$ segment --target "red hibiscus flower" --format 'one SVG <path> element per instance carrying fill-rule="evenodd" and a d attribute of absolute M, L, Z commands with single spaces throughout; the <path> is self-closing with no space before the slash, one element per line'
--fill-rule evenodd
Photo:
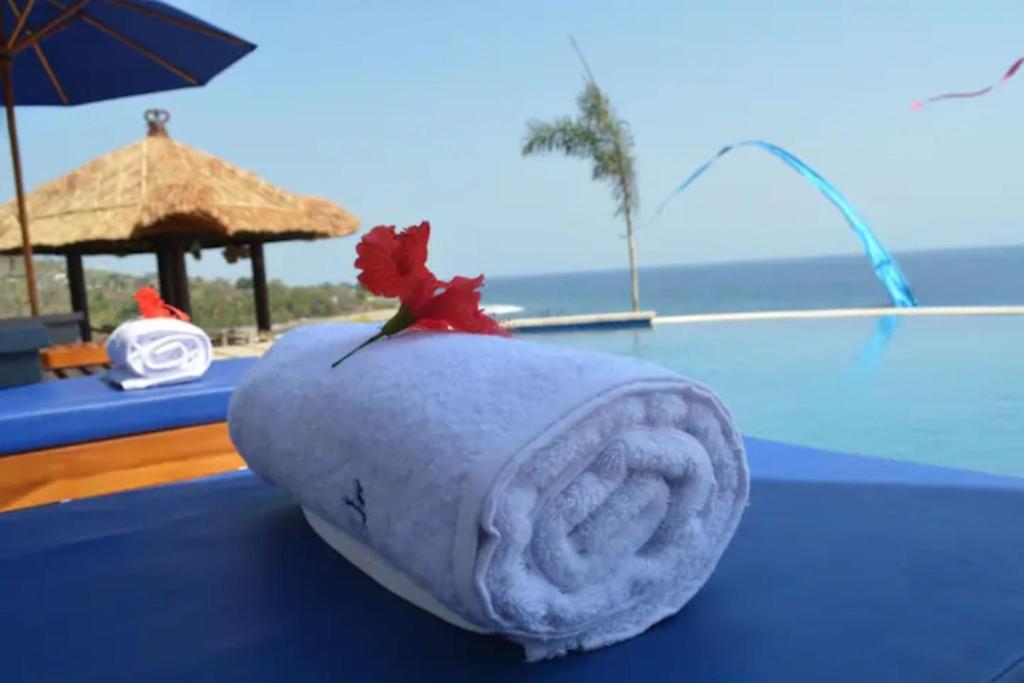
<path fill-rule="evenodd" d="M 420 225 L 409 227 L 397 234 L 394 226 L 377 226 L 364 236 L 356 248 L 358 257 L 354 265 L 362 271 L 358 277 L 359 282 L 371 293 L 384 297 L 401 297 L 415 285 L 425 281 L 437 281 L 426 267 L 430 229 L 430 223 L 424 220 Z"/>
<path fill-rule="evenodd" d="M 181 310 L 164 302 L 156 290 L 151 287 L 142 287 L 133 296 L 138 305 L 140 315 L 144 318 L 176 318 L 187 322 L 191 319 L 188 314 Z"/>
<path fill-rule="evenodd" d="M 400 309 L 378 332 L 334 363 L 333 368 L 356 352 L 369 344 L 407 329 L 442 330 L 479 334 L 508 336 L 507 330 L 480 309 L 480 289 L 484 282 L 484 275 L 473 278 L 457 276 L 449 282 L 439 281 L 425 266 L 430 224 L 425 221 L 419 226 L 411 227 L 396 236 L 393 227 L 379 226 L 366 235 L 357 247 L 357 267 L 363 269 L 358 280 L 376 295 L 399 297 Z"/>

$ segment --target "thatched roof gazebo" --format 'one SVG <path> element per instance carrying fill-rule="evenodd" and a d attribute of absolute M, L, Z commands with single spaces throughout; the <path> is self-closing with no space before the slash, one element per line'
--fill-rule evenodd
<path fill-rule="evenodd" d="M 251 173 L 169 138 L 165 125 L 170 116 L 162 110 L 147 111 L 148 137 L 96 159 L 61 178 L 41 186 L 26 197 L 35 252 L 66 255 L 73 309 L 88 314 L 82 256 L 90 254 L 128 254 L 150 252 L 157 254 L 160 289 L 166 301 L 186 311 L 190 309 L 184 254 L 202 248 L 227 247 L 232 254 L 247 254 L 251 260 L 258 329 L 268 332 L 271 326 L 263 251 L 263 242 L 345 236 L 354 233 L 360 224 L 353 214 L 325 200 L 292 194 Z M 21 243 L 16 204 L 11 202 L 0 208 L 0 254 L 20 253 Z"/>

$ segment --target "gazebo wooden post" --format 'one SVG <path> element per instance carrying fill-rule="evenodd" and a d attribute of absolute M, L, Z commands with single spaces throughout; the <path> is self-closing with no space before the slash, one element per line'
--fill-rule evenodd
<path fill-rule="evenodd" d="M 255 240 L 249 244 L 249 251 L 252 269 L 252 278 L 257 328 L 260 333 L 270 333 L 272 326 L 266 276 L 263 243 Z"/>
<path fill-rule="evenodd" d="M 74 251 L 69 251 L 65 253 L 66 263 L 66 272 L 68 280 L 71 306 L 72 310 L 83 314 L 83 318 L 80 322 L 80 336 L 83 341 L 91 341 L 91 328 L 88 304 L 88 298 L 82 256 L 80 252 Z"/>
<path fill-rule="evenodd" d="M 186 251 L 184 243 L 179 241 L 172 241 L 170 245 L 170 261 L 173 274 L 174 301 L 173 305 L 190 314 L 191 310 L 186 261 L 185 259 Z"/>
<path fill-rule="evenodd" d="M 156 246 L 156 253 L 160 296 L 167 302 L 174 306 L 175 291 L 169 246 L 166 240 L 160 240 Z"/>
<path fill-rule="evenodd" d="M 185 257 L 185 246 L 181 241 L 174 239 L 160 239 L 156 246 L 159 285 L 161 298 L 169 304 L 189 313 L 191 312 Z"/>

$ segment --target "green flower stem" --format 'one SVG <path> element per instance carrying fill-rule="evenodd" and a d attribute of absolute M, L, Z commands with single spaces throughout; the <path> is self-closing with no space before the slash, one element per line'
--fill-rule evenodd
<path fill-rule="evenodd" d="M 339 359 L 332 363 L 331 367 L 334 368 L 359 350 L 372 343 L 386 336 L 382 331 L 376 334 L 365 341 L 347 353 Z"/>
<path fill-rule="evenodd" d="M 392 336 L 408 328 L 415 322 L 415 318 L 410 310 L 404 306 L 401 306 L 396 314 L 384 324 L 379 332 L 363 342 L 336 361 L 330 367 L 335 368 L 345 360 L 366 346 L 383 338 Z"/>

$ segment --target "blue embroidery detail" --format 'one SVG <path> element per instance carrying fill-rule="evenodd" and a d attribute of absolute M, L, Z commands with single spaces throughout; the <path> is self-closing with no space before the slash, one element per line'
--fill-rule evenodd
<path fill-rule="evenodd" d="M 355 478 L 355 500 L 346 496 L 344 500 L 345 504 L 350 507 L 358 513 L 365 528 L 367 521 L 367 516 L 365 506 L 364 492 L 361 482 Z"/>

